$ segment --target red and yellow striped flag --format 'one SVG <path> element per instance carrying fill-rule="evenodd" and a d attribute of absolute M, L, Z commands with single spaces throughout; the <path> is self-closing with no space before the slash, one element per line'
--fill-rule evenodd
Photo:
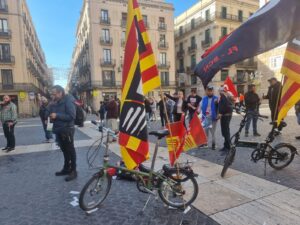
<path fill-rule="evenodd" d="M 285 74 L 284 81 L 280 102 L 278 110 L 278 124 L 286 116 L 288 112 L 300 99 L 300 38 L 296 38 L 290 42 L 287 47 L 281 71 L 284 76 Z"/>
<path fill-rule="evenodd" d="M 138 0 L 128 0 L 128 12 L 126 36 L 126 40 L 123 73 L 121 103 L 120 124 L 119 143 L 121 147 L 121 154 L 127 168 L 132 169 L 144 161 L 149 158 L 149 152 L 147 126 L 145 115 L 144 95 L 156 88 L 160 86 L 160 79 L 156 64 L 155 58 L 147 32 L 142 17 L 137 1 Z"/>

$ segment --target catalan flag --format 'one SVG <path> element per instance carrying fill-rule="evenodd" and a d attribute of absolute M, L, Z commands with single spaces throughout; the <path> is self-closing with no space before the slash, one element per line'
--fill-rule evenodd
<path fill-rule="evenodd" d="M 278 114 L 278 123 L 286 116 L 288 112 L 300 99 L 300 37 L 294 39 L 290 42 L 288 44 L 286 51 L 285 56 L 282 67 L 281 73 L 285 76 L 282 91 L 279 107 Z"/>
<path fill-rule="evenodd" d="M 160 86 L 160 79 L 157 68 L 155 58 L 147 32 L 142 17 L 137 1 L 138 0 L 128 0 L 128 11 L 125 52 L 124 61 L 122 87 L 120 121 L 119 143 L 121 147 L 121 154 L 127 168 L 132 169 L 144 161 L 149 158 L 149 151 L 147 127 L 145 116 L 144 95 L 156 88 Z"/>

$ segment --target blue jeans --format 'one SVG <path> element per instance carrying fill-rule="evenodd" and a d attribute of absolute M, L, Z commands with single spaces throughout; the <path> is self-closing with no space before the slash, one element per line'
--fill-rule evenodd
<path fill-rule="evenodd" d="M 47 140 L 52 139 L 53 139 L 53 136 L 51 131 L 47 131 L 47 123 L 46 125 L 43 121 L 42 124 L 43 122 L 43 128 L 45 133 L 45 137 Z"/>
<path fill-rule="evenodd" d="M 250 125 L 252 120 L 253 129 L 253 133 L 257 133 L 257 122 L 258 118 L 257 116 L 258 112 L 255 110 L 248 110 L 248 114 L 249 112 L 248 116 L 245 129 L 245 132 L 248 133 L 249 131 Z"/>

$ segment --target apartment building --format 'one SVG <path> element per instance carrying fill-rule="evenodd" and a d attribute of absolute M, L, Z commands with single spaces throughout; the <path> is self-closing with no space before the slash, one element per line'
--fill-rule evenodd
<path fill-rule="evenodd" d="M 76 33 L 77 42 L 73 52 L 72 61 L 72 67 L 69 80 L 69 90 L 80 97 L 85 104 L 92 106 L 94 110 L 99 109 L 100 102 L 112 95 L 120 98 L 124 54 L 127 12 L 127 0 L 84 0 Z M 151 41 L 153 50 L 156 57 L 157 63 L 161 78 L 163 92 L 172 92 L 176 89 L 175 76 L 174 25 L 174 9 L 172 4 L 166 3 L 162 0 L 139 0 L 140 9 Z M 156 90 L 149 94 L 159 100 L 159 90 Z"/>
<path fill-rule="evenodd" d="M 224 36 L 230 33 L 237 28 L 251 16 L 259 7 L 259 0 L 201 0 L 182 14 L 175 18 L 175 38 L 176 64 L 178 84 L 179 88 L 189 94 L 192 89 L 196 90 L 199 94 L 203 95 L 203 86 L 198 78 L 193 75 L 194 68 L 201 59 L 201 55 L 209 48 Z M 255 83 L 259 84 L 257 72 L 257 62 L 255 57 L 236 64 L 227 68 L 223 68 L 214 78 L 212 84 L 217 86 L 223 83 L 227 76 L 231 77 L 236 85 L 238 92 L 242 93 L 246 92 L 250 83 Z"/>
<path fill-rule="evenodd" d="M 18 106 L 18 112 L 20 116 L 31 116 L 37 115 L 40 97 L 47 94 L 47 87 L 52 84 L 52 78 L 47 67 L 45 57 L 33 24 L 28 7 L 25 0 L 0 0 L 0 77 L 0 98 L 7 94 L 11 96 L 13 100 Z"/>

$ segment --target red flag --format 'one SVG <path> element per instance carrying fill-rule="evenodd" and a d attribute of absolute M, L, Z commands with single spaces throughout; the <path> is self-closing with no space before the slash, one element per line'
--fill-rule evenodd
<path fill-rule="evenodd" d="M 227 92 L 231 93 L 234 97 L 235 98 L 239 97 L 238 96 L 237 90 L 236 89 L 233 83 L 233 82 L 229 76 L 228 75 L 224 83 L 224 90 Z"/>

